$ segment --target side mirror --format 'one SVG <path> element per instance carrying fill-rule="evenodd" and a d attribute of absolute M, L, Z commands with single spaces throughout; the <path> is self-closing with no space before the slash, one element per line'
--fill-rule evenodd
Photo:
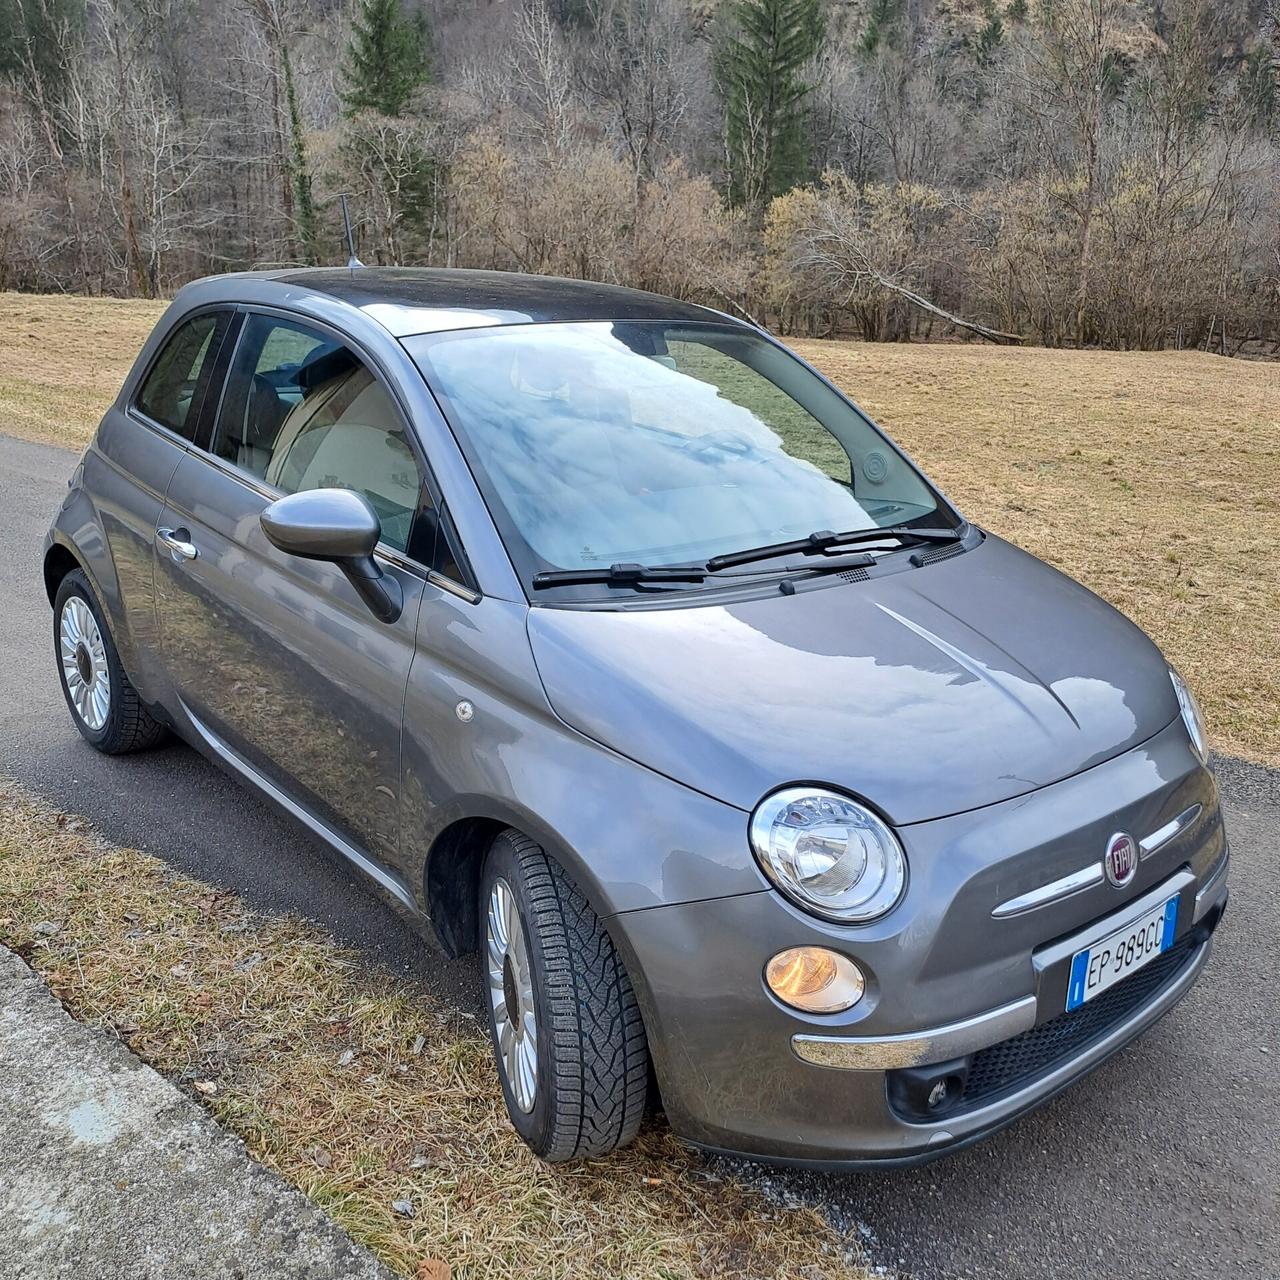
<path fill-rule="evenodd" d="M 375 616 L 386 624 L 399 618 L 404 601 L 399 581 L 381 571 L 372 555 L 381 535 L 380 520 L 366 499 L 353 491 L 341 489 L 316 489 L 286 496 L 270 504 L 259 517 L 266 538 L 279 550 L 301 558 L 331 562 L 340 568 Z"/>

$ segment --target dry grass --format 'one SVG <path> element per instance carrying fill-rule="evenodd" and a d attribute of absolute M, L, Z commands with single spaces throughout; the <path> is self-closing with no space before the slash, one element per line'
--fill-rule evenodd
<path fill-rule="evenodd" d="M 55 813 L 0 777 L 0 941 L 25 956 L 77 1018 L 114 1032 L 143 1058 L 179 1082 L 245 1140 L 254 1155 L 298 1186 L 390 1265 L 409 1277 L 432 1274 L 423 1264 L 443 1258 L 459 1277 L 748 1277 L 806 1280 L 867 1276 L 847 1247 L 813 1212 L 773 1207 L 751 1189 L 713 1176 L 657 1122 L 650 1122 L 634 1145 L 611 1159 L 565 1168 L 543 1166 L 518 1142 L 505 1117 L 486 1037 L 476 1022 L 384 974 L 372 972 L 316 928 L 294 919 L 255 915 L 235 897 L 175 873 L 156 858 L 106 844 L 83 821 Z M 412 1218 L 392 1209 L 401 1200 L 412 1202 Z"/>
<path fill-rule="evenodd" d="M 2 292 L 0 298 L 0 431 L 80 450 L 118 391 L 136 356 L 166 304 L 157 302 Z"/>
<path fill-rule="evenodd" d="M 1217 749 L 1280 767 L 1280 577 L 1272 551 L 1280 542 L 1280 365 L 1231 361 L 1194 353 L 1113 353 L 1008 349 L 974 345 L 872 346 L 857 343 L 797 342 L 796 346 L 866 406 L 973 518 L 1064 569 L 1111 601 L 1151 633 L 1200 693 Z M 19 295 L 0 293 L 0 429 L 80 448 L 116 391 L 161 308 L 159 303 Z"/>

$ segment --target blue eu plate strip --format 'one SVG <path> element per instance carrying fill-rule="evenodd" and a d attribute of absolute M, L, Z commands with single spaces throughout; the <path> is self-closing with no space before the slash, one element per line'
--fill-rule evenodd
<path fill-rule="evenodd" d="M 1075 1009 L 1084 1002 L 1085 986 L 1089 964 L 1090 952 L 1086 949 L 1076 955 L 1073 964 L 1068 989 L 1068 995 L 1066 1007 L 1068 1011 Z"/>

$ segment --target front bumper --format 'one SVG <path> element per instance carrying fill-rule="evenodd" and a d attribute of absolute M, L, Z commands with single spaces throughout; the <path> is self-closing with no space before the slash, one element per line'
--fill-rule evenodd
<path fill-rule="evenodd" d="M 914 883 L 902 905 L 877 925 L 851 929 L 812 920 L 771 891 L 618 915 L 611 922 L 643 1004 L 665 1109 L 675 1132 L 701 1148 L 775 1162 L 856 1168 L 918 1163 L 975 1142 L 1047 1101 L 1161 1018 L 1197 982 L 1227 896 L 1227 851 L 1212 780 L 1178 745 L 1186 736 L 1168 733 L 1130 754 L 1029 798 L 932 826 L 949 828 L 929 863 L 908 844 Z M 1203 807 L 1199 820 L 1143 862 L 1131 892 L 1122 896 L 1105 883 L 1011 920 L 993 919 L 993 908 L 1027 887 L 1024 865 L 998 874 L 961 856 L 979 827 L 1005 835 L 1024 830 L 1044 883 L 1080 860 L 1080 848 L 1100 850 L 1113 830 L 1154 831 L 1194 802 Z M 1071 955 L 1176 893 L 1180 897 L 1174 950 L 1110 988 L 1121 995 L 1063 1015 Z M 853 1010 L 825 1017 L 800 1014 L 775 1001 L 762 981 L 762 966 L 775 951 L 806 942 L 841 948 L 864 968 L 868 992 Z M 933 1069 L 962 1083 L 971 1070 L 975 1094 L 951 1098 L 936 1120 L 910 1104 Z M 974 909 L 975 883 L 984 886 L 984 910 Z M 1151 791 L 1152 765 L 1165 784 Z M 1057 863 L 1045 849 L 1067 846 Z"/>
<path fill-rule="evenodd" d="M 1186 949 L 1198 933 L 1206 943 L 1221 914 L 1226 899 L 1228 859 L 1225 855 L 1201 888 L 1191 870 L 1184 869 L 1136 901 L 1059 944 L 1039 950 L 1035 956 L 1039 992 L 966 1019 L 917 1033 L 878 1037 L 832 1036 L 801 1032 L 792 1035 L 792 1048 L 798 1059 L 815 1065 L 856 1070 L 880 1070 L 909 1069 L 962 1058 L 1022 1034 L 1037 1026 L 1041 1007 L 1053 1008 L 1065 975 L 1065 962 L 1079 950 L 1108 935 L 1130 918 L 1144 914 L 1175 894 L 1180 898 L 1179 916 L 1185 920 L 1190 907 L 1193 925 L 1209 924 L 1197 930 L 1182 931 L 1178 947 Z"/>
<path fill-rule="evenodd" d="M 961 1150 L 995 1134 L 1046 1103 L 1085 1076 L 1164 1016 L 1194 985 L 1208 961 L 1212 946 L 1211 930 L 1190 945 L 1187 956 L 1181 958 L 1176 979 L 1161 987 L 1156 997 L 1101 1036 L 1090 1041 L 1087 1048 L 993 1102 L 933 1123 L 912 1123 L 913 1137 L 892 1154 L 849 1155 L 850 1148 L 820 1154 L 784 1155 L 777 1152 L 755 1153 L 736 1147 L 718 1146 L 690 1139 L 691 1143 L 711 1153 L 738 1158 L 760 1159 L 780 1165 L 838 1170 L 890 1169 L 917 1166 Z M 880 1080 L 892 1080 L 892 1076 L 881 1076 Z"/>

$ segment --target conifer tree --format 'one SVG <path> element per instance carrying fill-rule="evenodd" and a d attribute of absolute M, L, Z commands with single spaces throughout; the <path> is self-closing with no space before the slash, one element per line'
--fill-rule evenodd
<path fill-rule="evenodd" d="M 867 15 L 867 23 L 861 42 L 862 51 L 869 55 L 873 54 L 883 45 L 893 45 L 896 39 L 898 21 L 902 15 L 902 0 L 871 0 Z"/>
<path fill-rule="evenodd" d="M 817 0 L 734 0 L 729 11 L 730 24 L 717 52 L 716 76 L 725 111 L 725 139 L 731 200 L 756 209 L 809 176 L 812 155 L 808 133 L 808 98 L 813 85 L 805 78 L 808 64 L 818 50 L 825 30 Z"/>
<path fill-rule="evenodd" d="M 392 118 L 404 114 L 414 94 L 429 78 L 430 33 L 421 10 L 410 17 L 402 15 L 400 0 L 361 0 L 343 70 L 344 87 L 341 96 L 345 113 L 350 116 L 367 109 Z"/>
<path fill-rule="evenodd" d="M 987 65 L 993 60 L 1004 40 L 1005 32 L 1004 23 L 995 0 L 984 0 L 982 11 L 984 22 L 978 34 L 975 47 L 975 55 L 980 65 Z"/>

